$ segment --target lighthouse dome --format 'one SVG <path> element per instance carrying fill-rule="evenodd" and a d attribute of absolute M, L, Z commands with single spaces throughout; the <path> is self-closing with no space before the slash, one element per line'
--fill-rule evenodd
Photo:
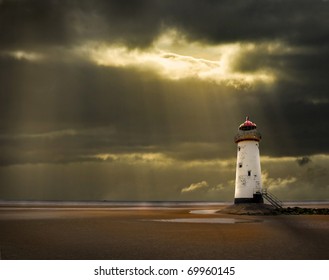
<path fill-rule="evenodd" d="M 256 129 L 257 125 L 256 127 L 256 124 L 250 121 L 248 115 L 246 118 L 246 121 L 239 126 L 239 130 L 249 130 Z"/>
<path fill-rule="evenodd" d="M 246 140 L 251 140 L 258 141 L 258 143 L 261 139 L 261 134 L 257 131 L 256 127 L 257 128 L 256 124 L 250 121 L 249 118 L 250 117 L 246 117 L 246 121 L 239 126 L 238 132 L 234 139 L 236 143 Z"/>

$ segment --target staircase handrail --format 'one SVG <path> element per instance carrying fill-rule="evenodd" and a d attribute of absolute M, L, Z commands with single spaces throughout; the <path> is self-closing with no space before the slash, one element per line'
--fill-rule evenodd
<path fill-rule="evenodd" d="M 271 193 L 266 189 L 262 189 L 262 195 L 273 205 L 277 207 L 282 208 L 282 205 L 284 203 L 273 194 Z"/>

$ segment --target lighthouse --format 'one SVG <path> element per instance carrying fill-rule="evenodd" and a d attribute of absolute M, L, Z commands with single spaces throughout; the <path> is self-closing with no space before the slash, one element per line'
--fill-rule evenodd
<path fill-rule="evenodd" d="M 261 138 L 261 134 L 257 130 L 256 124 L 250 121 L 248 116 L 246 117 L 246 121 L 240 125 L 234 140 L 237 145 L 237 159 L 236 170 L 235 191 L 234 204 L 249 203 L 263 203 L 262 190 L 259 144 Z"/>

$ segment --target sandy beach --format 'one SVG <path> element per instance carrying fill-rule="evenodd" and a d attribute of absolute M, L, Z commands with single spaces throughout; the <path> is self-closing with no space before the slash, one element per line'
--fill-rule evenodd
<path fill-rule="evenodd" d="M 2 259 L 28 260 L 83 259 L 89 260 L 96 259 L 226 259 L 253 259 L 260 259 L 329 259 L 329 215 L 299 215 L 261 216 L 231 215 L 214 213 L 225 206 L 200 206 L 168 207 L 125 207 L 103 208 L 44 208 L 4 207 L 0 208 L 0 254 Z"/>

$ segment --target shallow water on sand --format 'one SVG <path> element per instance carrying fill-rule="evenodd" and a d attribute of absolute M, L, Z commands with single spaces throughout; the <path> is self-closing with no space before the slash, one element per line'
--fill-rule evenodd
<path fill-rule="evenodd" d="M 200 209 L 198 210 L 192 210 L 188 213 L 195 214 L 214 214 L 221 209 Z"/>
<path fill-rule="evenodd" d="M 251 220 L 232 218 L 179 218 L 175 219 L 165 219 L 155 220 L 153 221 L 164 222 L 183 223 L 208 223 L 229 224 L 244 223 L 248 223 L 261 222 L 261 220 Z"/>

